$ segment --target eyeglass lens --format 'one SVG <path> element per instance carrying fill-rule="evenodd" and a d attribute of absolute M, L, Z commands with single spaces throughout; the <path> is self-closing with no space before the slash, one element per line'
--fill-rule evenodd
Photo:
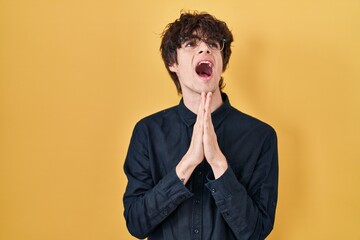
<path fill-rule="evenodd" d="M 224 40 L 219 40 L 211 38 L 205 39 L 201 38 L 197 36 L 190 36 L 192 37 L 187 37 L 183 39 L 182 40 L 181 46 L 182 48 L 191 50 L 196 48 L 200 46 L 201 42 L 202 42 L 206 43 L 209 48 L 213 50 L 220 51 L 224 48 Z"/>

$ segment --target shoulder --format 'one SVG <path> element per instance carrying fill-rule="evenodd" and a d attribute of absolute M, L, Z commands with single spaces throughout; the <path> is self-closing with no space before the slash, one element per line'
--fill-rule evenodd
<path fill-rule="evenodd" d="M 230 113 L 228 117 L 228 121 L 236 127 L 242 129 L 247 132 L 255 132 L 262 135 L 276 135 L 276 132 L 274 128 L 269 124 L 255 117 L 241 111 L 233 107 L 231 107 Z"/>
<path fill-rule="evenodd" d="M 143 118 L 139 121 L 139 123 L 148 124 L 155 123 L 160 121 L 164 121 L 166 119 L 173 118 L 175 114 L 176 116 L 177 114 L 177 106 L 173 106 L 162 110 L 147 116 Z"/>
<path fill-rule="evenodd" d="M 173 120 L 172 118 L 176 117 L 177 113 L 177 107 L 173 106 L 144 117 L 137 121 L 133 129 L 132 134 L 132 138 L 136 139 L 140 139 L 144 140 L 148 138 L 151 133 L 158 133 L 162 131 L 161 129 L 165 127 L 167 129 Z"/>
<path fill-rule="evenodd" d="M 144 130 L 144 128 L 151 128 L 162 125 L 165 123 L 169 123 L 172 119 L 177 117 L 177 106 L 174 106 L 167 108 L 144 117 L 137 122 L 135 126 L 135 129 L 140 129 Z"/>
<path fill-rule="evenodd" d="M 255 117 L 243 112 L 239 110 L 235 107 L 231 105 L 228 96 L 224 93 L 222 93 L 222 96 L 225 103 L 229 106 L 228 109 L 228 113 L 225 120 L 227 128 L 232 130 L 241 134 L 243 134 L 246 132 L 252 132 L 254 131 L 258 133 L 267 134 L 265 133 L 271 134 L 275 134 L 275 130 L 267 123 Z"/>

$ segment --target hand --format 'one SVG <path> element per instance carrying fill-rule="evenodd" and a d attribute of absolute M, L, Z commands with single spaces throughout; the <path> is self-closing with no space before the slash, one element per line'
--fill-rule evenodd
<path fill-rule="evenodd" d="M 202 162 L 205 157 L 208 162 L 212 168 L 215 178 L 220 177 L 226 170 L 228 166 L 225 156 L 222 153 L 218 145 L 216 134 L 212 123 L 211 116 L 211 107 L 212 93 L 210 92 L 206 94 L 204 93 L 201 94 L 201 102 L 199 105 L 196 123 L 195 123 L 192 137 L 189 149 L 176 168 L 176 172 L 179 177 L 185 185 L 195 168 Z"/>
<path fill-rule="evenodd" d="M 203 137 L 204 155 L 206 159 L 212 168 L 215 178 L 215 179 L 221 176 L 225 172 L 228 167 L 228 165 L 225 157 L 221 151 L 217 141 L 217 137 L 214 128 L 211 117 L 211 110 L 210 105 L 211 107 L 212 94 L 210 91 L 206 96 L 204 114 L 203 119 L 204 117 L 203 129 L 204 132 Z"/>
<path fill-rule="evenodd" d="M 187 152 L 179 163 L 176 167 L 176 172 L 178 176 L 185 185 L 197 165 L 198 165 L 203 161 L 204 157 L 203 137 L 204 129 L 203 131 L 204 121 L 204 117 L 205 97 L 205 93 L 201 93 L 201 101 L 199 105 L 196 121 L 194 125 L 192 139 L 189 148 Z"/>
<path fill-rule="evenodd" d="M 204 111 L 205 105 L 205 93 L 201 93 L 201 102 L 199 105 L 196 122 L 195 122 L 193 130 L 193 133 L 190 145 L 188 150 L 185 156 L 191 158 L 193 163 L 197 165 L 201 163 L 203 161 L 204 157 L 203 135 L 204 133 L 204 117 L 205 109 Z"/>

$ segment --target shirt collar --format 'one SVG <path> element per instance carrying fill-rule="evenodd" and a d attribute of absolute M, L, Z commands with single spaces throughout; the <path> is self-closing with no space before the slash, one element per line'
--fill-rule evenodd
<path fill-rule="evenodd" d="M 212 121 L 215 129 L 217 128 L 226 116 L 230 111 L 231 107 L 230 102 L 228 97 L 225 93 L 221 93 L 223 104 L 211 114 L 212 118 Z M 196 121 L 196 119 L 197 115 L 187 108 L 184 103 L 183 99 L 182 98 L 178 106 L 178 112 L 183 122 L 189 127 L 193 125 Z"/>

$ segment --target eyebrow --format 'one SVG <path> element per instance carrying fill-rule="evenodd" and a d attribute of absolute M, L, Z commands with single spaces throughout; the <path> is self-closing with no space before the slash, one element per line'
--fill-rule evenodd
<path fill-rule="evenodd" d="M 193 35 L 183 36 L 185 37 L 181 37 L 179 38 L 183 41 L 184 40 L 188 40 L 194 38 L 196 38 L 200 40 L 215 40 L 220 41 L 223 39 L 219 37 L 201 37 L 198 35 L 191 34 Z"/>

